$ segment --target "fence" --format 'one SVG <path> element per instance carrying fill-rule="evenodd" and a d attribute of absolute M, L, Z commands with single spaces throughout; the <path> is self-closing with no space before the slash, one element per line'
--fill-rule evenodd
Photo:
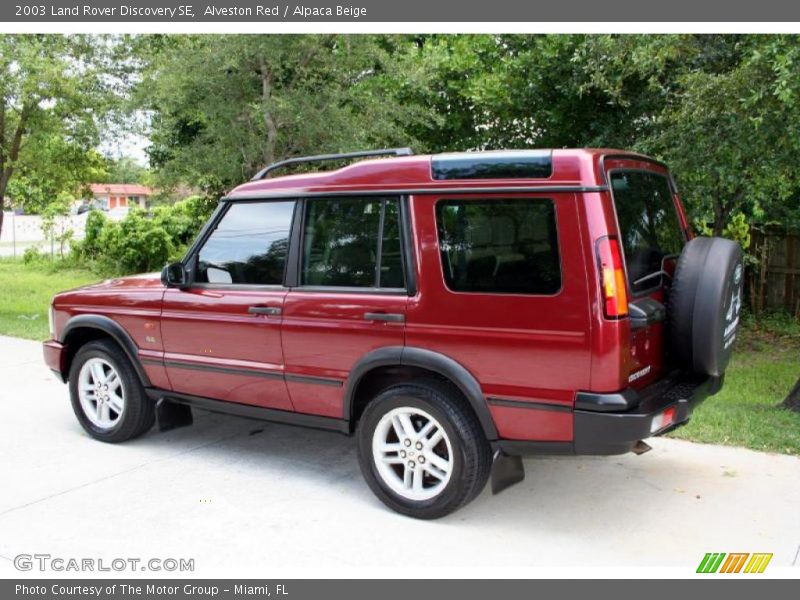
<path fill-rule="evenodd" d="M 749 251 L 756 259 L 755 268 L 751 268 L 748 280 L 750 303 L 753 311 L 758 314 L 765 310 L 785 310 L 800 319 L 800 233 L 775 230 L 764 231 L 753 229 L 751 233 L 751 246 Z"/>
<path fill-rule="evenodd" d="M 53 244 L 51 240 L 45 238 L 42 228 L 42 217 L 37 215 L 16 215 L 9 211 L 4 213 L 3 225 L 0 234 L 0 256 L 21 256 L 25 249 L 29 247 L 37 247 L 44 252 L 59 252 L 58 243 Z M 80 215 L 70 215 L 56 218 L 55 229 L 56 234 L 67 229 L 73 229 L 75 239 L 81 239 L 84 234 L 87 213 Z"/>

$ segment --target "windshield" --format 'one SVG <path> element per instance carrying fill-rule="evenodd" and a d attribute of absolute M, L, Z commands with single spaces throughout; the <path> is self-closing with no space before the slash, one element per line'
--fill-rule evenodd
<path fill-rule="evenodd" d="M 667 178 L 660 174 L 648 171 L 622 171 L 611 172 L 611 184 L 631 291 L 635 294 L 659 286 L 663 283 L 661 275 L 663 257 L 679 255 L 685 240 Z"/>

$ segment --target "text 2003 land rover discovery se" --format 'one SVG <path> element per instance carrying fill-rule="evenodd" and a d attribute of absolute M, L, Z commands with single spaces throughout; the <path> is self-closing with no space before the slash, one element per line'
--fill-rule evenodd
<path fill-rule="evenodd" d="M 720 238 L 693 238 L 667 167 L 645 156 L 610 150 L 509 151 L 415 156 L 402 149 L 290 160 L 270 167 L 226 196 L 181 263 L 170 265 L 160 274 L 115 279 L 55 296 L 52 308 L 52 339 L 44 344 L 45 361 L 68 384 L 76 416 L 91 437 L 117 443 L 145 433 L 157 421 L 161 430 L 191 423 L 191 406 L 357 435 L 361 469 L 373 492 L 392 509 L 415 517 L 436 518 L 458 509 L 480 493 L 491 473 L 495 491 L 522 478 L 521 454 L 615 454 L 648 449 L 641 439 L 663 433 L 687 421 L 695 405 L 720 388 L 737 327 L 742 285 L 742 256 L 737 244 Z M 268 171 L 294 162 L 363 157 L 391 153 L 393 158 L 362 161 L 334 171 L 267 178 Z"/>

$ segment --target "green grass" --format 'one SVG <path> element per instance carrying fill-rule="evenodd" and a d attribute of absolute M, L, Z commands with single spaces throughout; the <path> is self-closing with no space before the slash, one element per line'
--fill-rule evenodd
<path fill-rule="evenodd" d="M 57 292 L 67 290 L 99 280 L 98 276 L 87 270 L 77 269 L 54 269 L 48 264 L 26 265 L 19 260 L 3 259 L 0 262 L 0 334 L 36 340 L 44 340 L 49 337 L 47 313 L 52 296 Z"/>
<path fill-rule="evenodd" d="M 710 398 L 696 410 L 690 423 L 668 435 L 697 442 L 742 446 L 758 450 L 800 455 L 800 414 L 780 408 L 779 404 L 800 375 L 800 336 L 794 326 L 781 322 L 779 328 L 772 328 L 769 321 L 762 321 L 760 330 L 752 322 L 743 330 L 721 393 Z M 81 269 L 55 269 L 47 264 L 24 265 L 20 260 L 0 259 L 0 334 L 44 341 L 48 336 L 48 309 L 51 298 L 55 293 L 99 280 L 97 274 Z"/>
<path fill-rule="evenodd" d="M 800 455 L 800 413 L 781 408 L 779 404 L 800 376 L 800 340 L 795 336 L 777 335 L 753 329 L 744 329 L 727 372 L 723 388 L 718 394 L 706 400 L 696 411 L 688 424 L 672 432 L 668 436 L 697 442 L 741 446 L 756 450 Z"/>

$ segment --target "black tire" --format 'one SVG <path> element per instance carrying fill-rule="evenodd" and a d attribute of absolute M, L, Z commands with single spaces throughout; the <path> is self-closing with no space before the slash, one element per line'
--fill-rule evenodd
<path fill-rule="evenodd" d="M 86 432 L 92 437 L 103 442 L 118 443 L 140 436 L 149 430 L 155 422 L 155 404 L 146 396 L 144 388 L 135 370 L 128 357 L 116 343 L 110 340 L 97 340 L 88 343 L 80 348 L 73 359 L 69 373 L 69 389 L 72 407 L 77 419 Z M 80 370 L 86 362 L 93 358 L 99 358 L 109 363 L 117 373 L 121 381 L 124 397 L 124 405 L 115 426 L 108 428 L 103 428 L 96 425 L 87 417 L 82 406 L 78 392 Z"/>
<path fill-rule="evenodd" d="M 698 237 L 692 240 L 685 246 L 678 261 L 669 295 L 668 306 L 668 326 L 670 345 L 674 359 L 682 366 L 699 374 L 717 377 L 723 375 L 729 362 L 737 330 L 742 300 L 743 276 L 743 260 L 741 248 L 737 243 L 721 238 Z"/>
<path fill-rule="evenodd" d="M 423 380 L 418 382 L 396 385 L 384 390 L 368 404 L 360 420 L 357 430 L 359 461 L 362 473 L 371 490 L 385 505 L 399 513 L 419 519 L 437 519 L 447 515 L 469 503 L 483 490 L 490 474 L 492 461 L 491 449 L 476 416 L 462 396 L 451 386 L 435 380 Z M 412 500 L 399 495 L 386 483 L 378 471 L 373 455 L 372 442 L 375 430 L 382 418 L 394 408 L 407 407 L 424 410 L 440 423 L 452 447 L 452 472 L 448 482 L 442 491 L 432 498 L 425 500 Z"/>

